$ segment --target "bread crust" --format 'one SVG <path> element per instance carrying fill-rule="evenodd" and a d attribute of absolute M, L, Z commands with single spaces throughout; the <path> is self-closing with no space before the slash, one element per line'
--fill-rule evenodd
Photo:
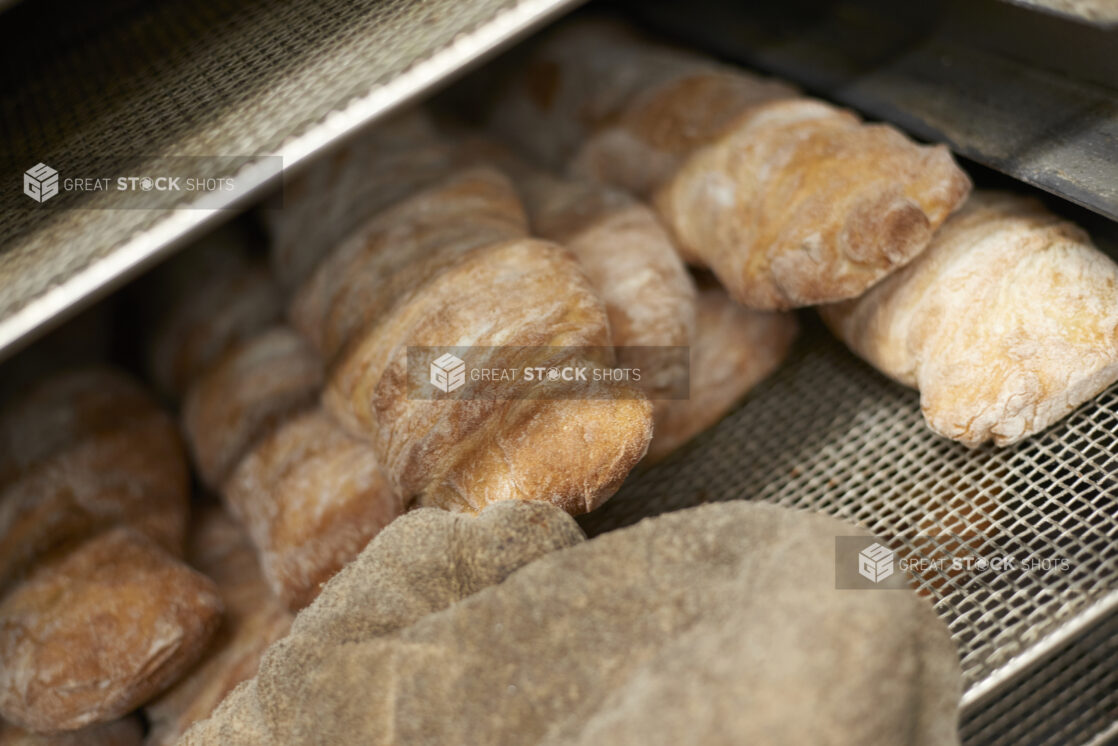
<path fill-rule="evenodd" d="M 327 413 L 317 408 L 295 416 L 268 434 L 241 462 L 224 485 L 223 492 L 233 515 L 245 526 L 258 551 L 263 574 L 272 591 L 293 611 L 302 608 L 314 600 L 323 584 L 362 550 L 369 540 L 404 510 L 403 501 L 388 483 L 370 446 L 346 434 Z"/>
<path fill-rule="evenodd" d="M 180 554 L 188 516 L 189 472 L 177 426 L 141 387 L 122 373 L 104 367 L 71 371 L 43 382 L 0 418 L 0 438 L 12 447 L 5 450 L 5 483 L 0 489 L 0 589 L 14 583 L 42 554 L 65 542 L 77 540 L 118 524 L 131 526 L 174 554 Z"/>
<path fill-rule="evenodd" d="M 352 140 L 327 158 L 317 160 L 285 183 L 281 206 L 263 210 L 262 215 L 272 237 L 270 255 L 272 271 L 283 289 L 288 292 L 305 281 L 336 245 L 371 216 L 447 174 L 451 167 L 451 155 L 424 111 L 414 108 L 392 116 Z"/>
<path fill-rule="evenodd" d="M 118 528 L 97 535 L 39 562 L 27 578 L 0 601 L 0 716 L 29 730 L 48 732 L 70 730 L 121 717 L 165 688 L 198 658 L 218 624 L 223 606 L 213 583 L 129 528 Z"/>
<path fill-rule="evenodd" d="M 1006 447 L 1046 428 L 1118 380 L 1118 302 L 1118 266 L 1096 249 L 1082 229 L 1049 213 L 1034 199 L 987 191 L 973 196 L 963 209 L 944 224 L 928 249 L 915 261 L 856 299 L 820 309 L 827 325 L 857 353 L 891 378 L 921 391 L 921 406 L 929 428 L 972 447 L 990 441 Z"/>
<path fill-rule="evenodd" d="M 560 179 L 541 173 L 523 179 L 520 186 L 535 234 L 562 244 L 575 255 L 593 286 L 604 302 L 619 367 L 638 368 L 642 373 L 640 386 L 652 399 L 677 395 L 687 380 L 687 367 L 663 350 L 646 348 L 688 347 L 695 332 L 696 290 L 668 235 L 651 209 L 620 191 L 589 182 Z"/>
<path fill-rule="evenodd" d="M 206 485 L 216 490 L 256 441 L 295 412 L 313 406 L 322 387 L 324 372 L 321 360 L 306 340 L 287 326 L 273 326 L 240 343 L 230 350 L 210 369 L 198 378 L 188 391 L 182 410 L 183 424 L 198 472 Z"/>
<path fill-rule="evenodd" d="M 335 361 L 349 343 L 405 292 L 474 248 L 527 235 L 527 219 L 510 180 L 497 169 L 475 165 L 462 170 L 373 217 L 336 247 L 295 295 L 290 308 L 291 323 L 310 340 L 329 363 Z"/>
<path fill-rule="evenodd" d="M 770 102 L 751 108 L 724 137 L 694 152 L 677 172 L 656 194 L 653 202 L 687 258 L 710 268 L 736 300 L 753 309 L 776 310 L 819 304 L 856 296 L 919 254 L 943 220 L 965 199 L 972 185 L 943 146 L 917 146 L 890 126 L 862 124 L 854 115 L 810 98 Z"/>
<path fill-rule="evenodd" d="M 287 633 L 293 618 L 272 593 L 262 575 L 253 545 L 242 528 L 219 506 L 209 506 L 195 519 L 190 535 L 187 556 L 192 565 L 215 582 L 226 610 L 223 621 L 199 664 L 158 698 L 143 708 L 150 726 L 146 746 L 172 746 L 194 722 L 207 718 L 233 688 L 255 674 L 262 654 L 267 646 Z"/>

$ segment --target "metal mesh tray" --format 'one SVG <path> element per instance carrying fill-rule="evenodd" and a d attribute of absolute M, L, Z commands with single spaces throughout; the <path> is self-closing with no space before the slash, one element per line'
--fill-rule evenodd
<path fill-rule="evenodd" d="M 527 29 L 571 5 L 575 0 L 325 0 L 246 0 L 193 0 L 74 2 L 63 0 L 29 0 L 5 11 L 0 29 L 0 186 L 9 200 L 0 211 L 0 355 L 96 293 L 119 283 L 174 246 L 223 219 L 258 190 L 276 182 L 273 158 L 265 166 L 263 156 L 280 156 L 288 169 L 409 99 L 422 93 Z M 236 177 L 240 189 L 228 199 L 211 199 L 208 209 L 170 209 L 194 206 L 189 192 L 160 204 L 160 209 L 105 209 L 109 195 L 93 194 L 76 209 L 48 209 L 22 196 L 21 173 L 42 161 L 66 176 L 96 174 L 97 159 L 128 163 L 130 173 L 145 173 L 144 165 L 167 156 L 244 156 L 233 174 L 229 162 L 199 161 L 200 177 Z"/>
<path fill-rule="evenodd" d="M 709 501 L 751 499 L 831 514 L 857 523 L 882 537 L 967 536 L 978 553 L 985 541 L 1020 553 L 1055 551 L 1069 560 L 1070 572 L 1016 576 L 1010 584 L 987 583 L 972 575 L 932 571 L 918 577 L 921 592 L 930 597 L 958 645 L 965 679 L 964 712 L 974 710 L 1033 672 L 1039 663 L 1118 610 L 1118 385 L 1059 424 L 1015 447 L 970 449 L 931 433 L 922 419 L 917 393 L 890 381 L 853 356 L 826 331 L 813 313 L 804 313 L 802 335 L 788 361 L 717 426 L 660 465 L 631 476 L 616 497 L 580 521 L 591 535 L 632 523 L 644 517 Z M 1103 704 L 1083 726 L 1088 732 L 1118 718 L 1111 671 L 1108 679 L 1080 682 L 1082 702 L 1091 696 Z M 988 731 L 977 743 L 995 742 Z"/>

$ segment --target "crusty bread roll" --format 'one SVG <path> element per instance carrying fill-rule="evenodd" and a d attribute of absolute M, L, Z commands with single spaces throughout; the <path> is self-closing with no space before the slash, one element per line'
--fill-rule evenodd
<path fill-rule="evenodd" d="M 236 685 L 254 675 L 265 648 L 287 632 L 293 618 L 272 594 L 263 578 L 254 549 L 243 529 L 220 507 L 210 506 L 199 514 L 193 523 L 188 542 L 187 557 L 191 564 L 216 583 L 226 611 L 222 624 L 206 651 L 203 660 L 171 688 L 143 709 L 150 725 L 146 746 L 172 746 L 194 722 L 207 718 Z"/>
<path fill-rule="evenodd" d="M 667 399 L 654 402 L 654 436 L 646 458 L 652 463 L 659 460 L 717 422 L 751 389 L 774 370 L 785 359 L 797 331 L 796 319 L 790 313 L 757 311 L 745 308 L 733 301 L 722 287 L 709 283 L 699 291 L 696 331 L 690 350 L 690 396 L 685 399 Z"/>
<path fill-rule="evenodd" d="M 465 169 L 373 217 L 337 246 L 295 295 L 289 312 L 293 323 L 331 363 L 346 344 L 366 326 L 388 310 L 400 293 L 476 247 L 527 235 L 527 223 L 522 206 L 506 176 L 493 169 L 481 167 Z"/>
<path fill-rule="evenodd" d="M 328 157 L 319 159 L 300 171 L 283 186 L 282 203 L 262 212 L 272 238 L 271 261 L 273 272 L 283 288 L 289 290 L 302 282 L 337 243 L 372 215 L 447 173 L 449 166 L 449 154 L 426 114 L 421 109 L 410 109 L 380 122 L 354 138 Z"/>
<path fill-rule="evenodd" d="M 114 721 L 91 726 L 74 731 L 56 734 L 36 734 L 9 724 L 0 723 L 0 746 L 141 746 L 144 741 L 142 724 L 137 717 L 131 716 Z"/>
<path fill-rule="evenodd" d="M 212 582 L 175 559 L 142 535 L 123 526 L 97 535 L 37 563 L 26 579 L 7 593 L 0 603 L 0 715 L 6 720 L 33 731 L 48 732 L 71 730 L 121 717 L 165 688 L 194 662 L 217 627 L 223 606 Z"/>
<path fill-rule="evenodd" d="M 271 429 L 295 412 L 313 405 L 323 384 L 323 367 L 320 358 L 302 337 L 287 326 L 272 326 L 234 346 L 190 386 L 182 410 L 183 425 L 201 478 L 206 485 L 216 490 L 254 443 Z"/>
<path fill-rule="evenodd" d="M 410 396 L 406 357 L 408 347 L 474 346 L 476 365 L 499 364 L 515 368 L 505 350 L 532 347 L 523 354 L 540 357 L 514 360 L 518 364 L 554 367 L 583 364 L 578 347 L 610 348 L 611 343 L 605 311 L 572 254 L 556 245 L 526 238 L 480 247 L 433 277 L 397 291 L 402 300 L 353 343 L 332 373 L 323 400 L 352 430 L 370 437 L 395 488 L 406 497 L 418 497 L 419 503 L 472 512 L 501 499 L 545 499 L 576 513 L 590 510 L 615 491 L 624 475 L 644 454 L 651 432 L 650 405 L 637 388 L 624 384 L 602 387 L 592 400 L 555 400 L 538 390 L 531 399 L 511 384 L 498 398 L 424 399 Z M 476 348 L 496 349 L 491 358 Z"/>
<path fill-rule="evenodd" d="M 312 602 L 325 582 L 359 553 L 372 537 L 404 510 L 403 502 L 386 480 L 369 445 L 346 434 L 324 410 L 313 409 L 292 418 L 266 436 L 240 463 L 222 489 L 231 511 L 246 528 L 258 550 L 264 575 L 273 592 L 291 609 L 297 610 Z"/>
<path fill-rule="evenodd" d="M 466 168 L 375 217 L 333 253 L 297 293 L 290 313 L 295 323 L 327 357 L 331 368 L 323 402 L 350 432 L 371 441 L 392 488 L 406 500 L 472 512 L 498 499 L 544 499 L 581 513 L 605 499 L 644 452 L 650 435 L 649 405 L 639 390 L 623 384 L 599 386 L 587 402 L 543 400 L 539 388 L 533 401 L 521 400 L 522 391 L 503 390 L 500 397 L 473 397 L 468 400 L 424 399 L 410 396 L 406 361 L 408 347 L 492 347 L 494 359 L 520 355 L 516 363 L 549 366 L 579 362 L 592 366 L 603 362 L 581 360 L 579 347 L 611 348 L 606 312 L 571 253 L 555 245 L 524 238 L 527 220 L 509 179 L 493 168 Z"/>
<path fill-rule="evenodd" d="M 128 524 L 173 553 L 181 553 L 188 511 L 189 477 L 183 446 L 174 423 L 139 385 L 122 373 L 105 367 L 72 370 L 41 382 L 0 416 L 0 589 L 13 582 L 38 556 L 65 541 L 75 540 L 116 524 Z"/>
<path fill-rule="evenodd" d="M 795 96 L 792 89 L 689 54 L 658 46 L 612 27 L 577 22 L 543 44 L 519 80 L 495 108 L 494 125 L 544 161 L 649 196 L 688 261 L 711 268 L 737 301 L 757 309 L 785 309 L 854 297 L 922 250 L 936 227 L 965 198 L 971 184 L 943 147 L 921 148 L 888 126 L 865 126 L 852 114 L 819 101 Z"/>
<path fill-rule="evenodd" d="M 577 258 L 605 305 L 619 367 L 637 368 L 643 373 L 639 386 L 653 399 L 680 394 L 686 388 L 687 372 L 686 361 L 658 348 L 688 347 L 695 330 L 695 288 L 667 233 L 649 208 L 620 191 L 589 182 L 560 179 L 541 172 L 524 177 L 518 184 L 535 234 L 565 245 Z"/>
<path fill-rule="evenodd" d="M 233 345 L 279 319 L 283 309 L 279 291 L 265 266 L 247 254 L 243 235 L 231 228 L 222 228 L 160 267 L 144 283 L 153 320 L 150 331 L 148 364 L 152 377 L 163 393 L 179 399 L 193 381 Z"/>
<path fill-rule="evenodd" d="M 966 198 L 971 184 L 943 146 L 921 148 L 887 125 L 864 125 L 852 114 L 811 99 L 770 102 L 747 110 L 727 135 L 694 152 L 654 197 L 655 205 L 686 256 L 711 269 L 739 303 L 759 309 L 785 309 L 854 297 L 922 251 L 936 228 Z"/>
<path fill-rule="evenodd" d="M 991 440 L 999 446 L 1011 445 L 1047 427 L 1118 380 L 1118 265 L 1097 250 L 1082 229 L 1049 213 L 1034 199 L 994 192 L 977 194 L 936 233 L 929 248 L 918 259 L 859 298 L 820 309 L 826 322 L 854 351 L 894 380 L 919 389 L 924 417 L 933 431 L 973 447 Z"/>

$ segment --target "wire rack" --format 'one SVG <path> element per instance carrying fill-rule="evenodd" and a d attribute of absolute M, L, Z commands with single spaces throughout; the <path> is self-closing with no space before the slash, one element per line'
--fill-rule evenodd
<path fill-rule="evenodd" d="M 800 509 L 824 512 L 854 522 L 894 543 L 936 542 L 942 552 L 997 550 L 1028 558 L 1057 554 L 1068 560 L 1068 572 L 987 575 L 934 568 L 914 578 L 921 592 L 930 598 L 958 644 L 965 681 L 967 711 L 981 705 L 1081 634 L 1086 627 L 1118 611 L 1118 471 L 1118 386 L 1081 408 L 1060 424 L 1014 447 L 969 449 L 933 434 L 923 423 L 917 393 L 891 382 L 854 357 L 825 330 L 814 314 L 803 314 L 804 331 L 787 362 L 717 426 L 665 462 L 632 476 L 615 497 L 581 521 L 591 535 L 632 523 L 644 517 L 709 501 L 755 499 Z M 1087 726 L 1097 728 L 1118 718 L 1114 694 L 1100 681 L 1087 687 L 1103 708 Z"/>
<path fill-rule="evenodd" d="M 288 170 L 405 101 L 422 94 L 512 38 L 575 3 L 571 0 L 194 0 L 76 2 L 71 0 L 29 0 L 5 11 L 0 29 L 0 210 L 0 354 L 94 294 L 123 281 L 167 251 L 226 217 L 259 189 L 276 184 L 275 155 Z M 196 178 L 237 178 L 236 201 L 207 200 L 208 209 L 172 209 L 197 206 L 197 193 L 174 192 L 151 209 L 113 209 L 115 193 L 91 192 L 76 209 L 49 209 L 21 196 L 23 172 L 42 161 L 66 176 L 102 174 L 100 166 L 109 161 L 117 174 L 145 173 L 145 166 L 168 157 L 226 157 L 197 162 Z M 242 158 L 231 173 L 230 157 Z"/>

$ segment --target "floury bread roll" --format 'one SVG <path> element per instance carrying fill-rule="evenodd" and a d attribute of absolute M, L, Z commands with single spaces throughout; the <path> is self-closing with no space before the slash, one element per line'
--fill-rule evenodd
<path fill-rule="evenodd" d="M 187 557 L 194 567 L 215 581 L 226 610 L 222 624 L 206 651 L 203 660 L 169 690 L 143 708 L 150 726 L 146 746 L 172 746 L 193 722 L 207 718 L 233 688 L 242 681 L 255 675 L 261 656 L 268 645 L 285 634 L 293 618 L 271 593 L 262 576 L 253 546 L 241 527 L 221 508 L 213 506 L 203 511 L 194 522 L 188 544 Z"/>
<path fill-rule="evenodd" d="M 686 360 L 656 348 L 689 347 L 695 332 L 695 287 L 671 240 L 651 210 L 623 192 L 586 181 L 560 179 L 541 172 L 523 176 L 518 184 L 535 234 L 566 246 L 577 258 L 605 305 L 619 366 L 641 369 L 640 385 L 652 400 L 686 393 L 687 372 Z"/>
<path fill-rule="evenodd" d="M 370 219 L 344 239 L 296 293 L 289 312 L 294 326 L 310 340 L 329 363 L 338 358 L 343 346 L 390 308 L 392 302 L 413 285 L 439 273 L 475 248 L 527 236 L 528 228 L 525 212 L 507 177 L 492 168 L 465 168 L 447 179 L 399 203 Z"/>
<path fill-rule="evenodd" d="M 785 309 L 854 297 L 920 252 L 937 226 L 964 200 L 971 184 L 944 147 L 920 147 L 889 126 L 863 124 L 855 115 L 816 100 L 796 96 L 789 88 L 689 54 L 654 45 L 615 28 L 583 23 L 570 25 L 543 44 L 520 79 L 497 105 L 493 121 L 499 130 L 547 162 L 648 196 L 689 262 L 710 268 L 737 301 L 757 309 Z"/>
<path fill-rule="evenodd" d="M 224 495 L 231 512 L 246 527 L 258 551 L 264 577 L 274 593 L 292 610 L 301 609 L 315 599 L 323 583 L 354 558 L 375 535 L 405 510 L 403 502 L 387 480 L 370 445 L 345 433 L 327 413 L 317 407 L 293 417 L 269 433 L 246 455 L 223 486 Z"/>
<path fill-rule="evenodd" d="M 624 383 L 600 385 L 581 399 L 547 399 L 548 390 L 503 389 L 467 399 L 423 399 L 409 395 L 407 365 L 408 347 L 534 348 L 510 363 L 548 367 L 596 363 L 581 359 L 579 347 L 611 348 L 606 312 L 572 254 L 557 245 L 526 238 L 524 214 L 509 179 L 491 169 L 471 167 L 380 214 L 332 253 L 295 297 L 291 316 L 332 361 L 324 402 L 350 431 L 370 440 L 394 489 L 408 501 L 473 512 L 498 499 L 547 499 L 574 513 L 590 510 L 614 492 L 631 467 L 643 456 L 651 433 L 650 404 L 640 391 Z M 482 366 L 495 361 L 479 355 L 470 363 Z"/>
<path fill-rule="evenodd" d="M 281 203 L 261 211 L 273 242 L 270 249 L 272 269 L 281 286 L 287 291 L 301 283 L 337 243 L 372 215 L 448 173 L 450 163 L 448 151 L 425 113 L 418 109 L 411 109 L 392 116 L 349 141 L 336 152 L 309 165 L 285 184 Z"/>
<path fill-rule="evenodd" d="M 320 585 L 357 554 L 377 532 L 403 510 L 402 502 L 385 481 L 371 446 L 347 435 L 319 409 L 318 400 L 322 385 L 322 361 L 308 343 L 289 327 L 278 326 L 267 329 L 236 347 L 191 387 L 184 406 L 184 426 L 202 476 L 223 496 L 232 514 L 244 525 L 255 546 L 267 585 L 289 607 L 297 610 L 314 599 Z"/>
<path fill-rule="evenodd" d="M 1049 213 L 1036 200 L 1002 193 L 978 193 L 939 230 L 927 251 L 914 262 L 856 299 L 820 309 L 826 323 L 857 353 L 896 381 L 920 389 L 923 414 L 932 431 L 974 447 L 991 440 L 1005 447 L 1048 427 L 1118 379 L 1118 266 L 1095 248 L 1082 229 Z"/>
<path fill-rule="evenodd" d="M 183 447 L 173 420 L 158 408 L 152 397 L 128 376 L 109 368 L 93 367 L 57 374 L 34 387 L 0 414 L 0 588 L 14 582 L 41 554 L 64 542 L 73 541 L 118 524 L 127 524 L 173 553 L 181 553 L 188 511 L 189 476 Z"/>
<path fill-rule="evenodd" d="M 38 562 L 28 576 L 0 600 L 0 718 L 35 732 L 66 731 L 119 718 L 161 691 L 191 666 L 201 653 L 219 623 L 223 607 L 212 582 L 131 529 L 122 527 L 97 535 Z"/>
<path fill-rule="evenodd" d="M 257 440 L 294 413 L 315 404 L 323 382 L 323 367 L 320 358 L 306 341 L 289 327 L 278 325 L 264 330 L 234 346 L 190 386 L 183 407 L 183 423 L 202 481 L 211 488 L 217 490 L 235 466 Z"/>
<path fill-rule="evenodd" d="M 698 293 L 696 333 L 690 349 L 690 396 L 685 399 L 662 400 L 655 403 L 654 437 L 648 452 L 649 462 L 657 461 L 716 423 L 756 385 L 776 369 L 785 358 L 797 333 L 795 317 L 790 313 L 758 311 L 746 308 L 732 300 L 723 288 L 714 283 L 706 283 Z"/>

